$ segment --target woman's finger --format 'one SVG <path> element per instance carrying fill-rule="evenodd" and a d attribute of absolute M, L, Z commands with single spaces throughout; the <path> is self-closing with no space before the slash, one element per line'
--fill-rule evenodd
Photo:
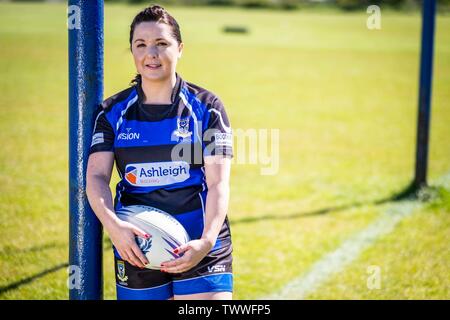
<path fill-rule="evenodd" d="M 124 260 L 130 263 L 131 264 L 133 263 L 130 260 L 129 256 L 126 251 L 125 249 L 120 249 L 116 247 L 122 260 Z"/>
<path fill-rule="evenodd" d="M 119 254 L 121 259 L 127 261 L 129 260 L 128 256 L 124 250 L 118 249 L 117 250 Z"/>
<path fill-rule="evenodd" d="M 161 267 L 165 268 L 168 267 L 172 267 L 177 266 L 181 264 L 185 263 L 189 260 L 188 257 L 185 256 L 172 260 L 161 263 Z"/>
<path fill-rule="evenodd" d="M 136 256 L 131 248 L 130 247 L 127 251 L 128 256 L 132 264 L 136 267 L 143 268 L 144 266 L 140 261 L 137 256 Z"/>
<path fill-rule="evenodd" d="M 189 244 L 184 244 L 180 246 L 179 247 L 174 249 L 173 252 L 180 255 L 180 254 L 185 252 L 190 248 Z"/>
<path fill-rule="evenodd" d="M 189 264 L 187 263 L 183 263 L 172 267 L 166 267 L 161 269 L 161 271 L 169 273 L 180 273 L 185 271 L 189 269 Z"/>
<path fill-rule="evenodd" d="M 151 237 L 151 235 L 136 227 L 133 227 L 132 230 L 134 234 L 140 237 L 147 239 Z"/>
<path fill-rule="evenodd" d="M 149 264 L 149 262 L 148 260 L 137 245 L 132 245 L 131 248 L 136 257 L 138 258 L 143 265 L 144 266 L 148 264 Z"/>

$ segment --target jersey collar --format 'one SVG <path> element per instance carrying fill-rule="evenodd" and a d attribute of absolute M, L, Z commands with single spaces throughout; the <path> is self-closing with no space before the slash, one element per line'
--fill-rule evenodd
<path fill-rule="evenodd" d="M 176 82 L 174 87 L 172 90 L 171 99 L 172 105 L 177 104 L 177 101 L 178 103 L 180 97 L 179 96 L 181 88 L 184 82 L 182 78 L 180 77 L 178 73 L 175 73 L 176 77 Z M 145 95 L 142 89 L 141 82 L 142 81 L 137 81 L 139 82 L 135 85 L 138 96 L 138 99 L 139 105 L 146 105 L 143 103 L 145 96 Z"/>

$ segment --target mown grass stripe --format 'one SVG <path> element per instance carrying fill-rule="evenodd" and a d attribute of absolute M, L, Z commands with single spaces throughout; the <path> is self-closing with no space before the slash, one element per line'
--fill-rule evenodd
<path fill-rule="evenodd" d="M 332 275 L 339 272 L 352 262 L 367 248 L 375 241 L 382 236 L 391 232 L 400 221 L 411 214 L 423 205 L 417 201 L 409 200 L 399 202 L 392 205 L 375 221 L 366 228 L 348 239 L 337 249 L 327 254 L 313 265 L 310 270 L 303 275 L 293 280 L 279 291 L 261 299 L 303 299 L 310 293 L 314 291 Z"/>
<path fill-rule="evenodd" d="M 392 232 L 396 225 L 405 218 L 421 208 L 424 204 L 417 200 L 406 200 L 392 203 L 381 216 L 366 228 L 348 239 L 337 249 L 325 255 L 311 267 L 309 271 L 293 280 L 277 292 L 261 299 L 303 299 L 318 288 L 333 275 L 341 271 L 358 257 L 361 253 L 375 242 L 379 238 Z M 433 185 L 437 185 L 445 187 L 450 187 L 450 171 L 434 181 Z"/>

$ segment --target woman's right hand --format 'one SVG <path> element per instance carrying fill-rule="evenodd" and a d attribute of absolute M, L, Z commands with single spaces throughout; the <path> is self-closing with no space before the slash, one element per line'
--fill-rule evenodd
<path fill-rule="evenodd" d="M 137 236 L 148 239 L 152 236 L 144 232 L 132 224 L 128 222 L 121 220 L 117 220 L 107 231 L 113 243 L 121 258 L 125 260 L 134 266 L 141 268 L 143 268 L 149 263 L 147 259 L 140 249 L 136 242 L 135 236 Z"/>

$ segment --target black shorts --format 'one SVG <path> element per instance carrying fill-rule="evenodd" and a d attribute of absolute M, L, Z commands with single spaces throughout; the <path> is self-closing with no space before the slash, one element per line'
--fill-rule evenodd
<path fill-rule="evenodd" d="M 115 248 L 114 250 L 117 296 L 117 300 L 165 300 L 177 295 L 183 295 L 210 292 L 232 292 L 233 286 L 232 263 L 232 245 L 230 241 L 226 246 L 210 251 L 209 254 L 194 267 L 186 272 L 174 274 L 166 273 L 157 270 L 143 269 L 137 268 L 122 259 Z"/>

